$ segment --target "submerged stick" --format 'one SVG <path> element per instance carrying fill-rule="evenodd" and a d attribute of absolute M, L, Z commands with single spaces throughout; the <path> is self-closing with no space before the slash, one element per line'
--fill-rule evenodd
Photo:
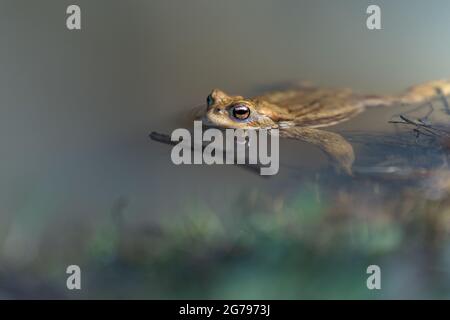
<path fill-rule="evenodd" d="M 176 145 L 181 141 L 172 141 L 169 135 L 156 132 L 152 131 L 149 135 L 149 136 L 152 140 L 165 144 L 172 145 Z M 236 161 L 233 163 L 233 164 L 239 167 L 247 170 L 262 177 L 266 178 L 269 176 L 264 175 L 260 175 L 260 169 L 262 168 L 260 165 L 256 164 L 237 164 Z M 191 151 L 195 151 L 195 147 L 192 143 L 190 147 Z M 202 144 L 202 152 L 203 152 L 206 146 Z M 223 153 L 223 150 L 216 150 L 218 151 L 222 151 Z M 236 160 L 236 156 L 235 155 L 235 161 Z M 226 149 L 225 152 L 227 152 Z"/>

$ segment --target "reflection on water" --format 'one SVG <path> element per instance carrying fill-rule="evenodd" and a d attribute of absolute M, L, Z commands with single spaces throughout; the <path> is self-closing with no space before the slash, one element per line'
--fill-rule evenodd
<path fill-rule="evenodd" d="M 62 23 L 67 2 L 46 0 L 35 3 L 19 0 L 1 1 L 0 102 L 0 147 L 2 152 L 0 190 L 0 298 L 28 297 L 255 298 L 347 298 L 450 297 L 449 268 L 450 261 L 448 176 L 445 143 L 434 137 L 414 137 L 414 127 L 389 124 L 395 114 L 407 112 L 407 107 L 370 111 L 331 129 L 342 133 L 354 144 L 357 157 L 354 178 L 339 176 L 328 168 L 326 158 L 314 147 L 293 141 L 281 141 L 279 174 L 267 180 L 233 166 L 174 166 L 170 161 L 169 147 L 149 141 L 150 131 L 170 132 L 186 122 L 181 115 L 189 108 L 202 104 L 212 88 L 219 87 L 231 93 L 253 96 L 286 81 L 309 80 L 323 85 L 352 87 L 365 92 L 395 93 L 412 84 L 450 76 L 450 44 L 441 40 L 442 30 L 450 30 L 450 4 L 445 0 L 410 4 L 407 0 L 384 4 L 384 32 L 368 33 L 364 26 L 365 1 L 273 1 L 171 2 L 80 1 L 85 25 L 80 33 L 67 33 Z M 79 264 L 83 271 L 83 291 L 76 293 L 65 290 L 65 267 L 70 264 Z M 383 290 L 376 293 L 365 288 L 365 269 L 370 263 L 382 266 Z M 447 116 L 435 112 L 431 124 L 445 126 Z M 415 112 L 408 117 L 414 121 L 424 116 Z"/>

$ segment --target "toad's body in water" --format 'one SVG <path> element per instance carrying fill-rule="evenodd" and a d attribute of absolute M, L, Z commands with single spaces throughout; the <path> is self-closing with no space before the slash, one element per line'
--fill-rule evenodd
<path fill-rule="evenodd" d="M 207 98 L 207 108 L 203 107 L 196 117 L 202 119 L 206 125 L 223 128 L 248 129 L 279 129 L 281 137 L 295 139 L 314 144 L 324 151 L 338 169 L 350 174 L 354 158 L 353 147 L 339 134 L 318 129 L 316 128 L 330 126 L 345 121 L 357 115 L 368 107 L 401 105 L 406 104 L 421 104 L 441 95 L 450 96 L 450 81 L 444 80 L 439 80 L 412 87 L 402 94 L 397 96 L 382 96 L 357 94 L 348 89 L 330 89 L 307 86 L 301 86 L 289 90 L 272 92 L 253 98 L 245 98 L 241 96 L 231 96 L 218 89 L 214 89 Z"/>

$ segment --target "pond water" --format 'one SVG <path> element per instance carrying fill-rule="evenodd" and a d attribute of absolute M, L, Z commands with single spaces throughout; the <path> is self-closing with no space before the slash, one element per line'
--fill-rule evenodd
<path fill-rule="evenodd" d="M 88 297 L 260 297 L 261 288 L 268 288 L 273 298 L 338 297 L 347 280 L 357 284 L 351 293 L 342 293 L 342 297 L 450 297 L 448 230 L 434 225 L 448 225 L 445 192 L 429 201 L 423 188 L 404 188 L 414 183 L 387 179 L 350 178 L 335 175 L 329 168 L 325 156 L 313 146 L 293 141 L 281 141 L 280 174 L 267 179 L 232 166 L 174 166 L 170 160 L 170 148 L 147 138 L 151 131 L 168 133 L 187 124 L 185 112 L 204 103 L 209 92 L 216 87 L 237 95 L 254 96 L 286 82 L 308 80 L 323 86 L 350 87 L 360 92 L 392 94 L 418 83 L 450 76 L 450 43 L 442 40 L 442 33 L 450 31 L 450 2 L 443 0 L 382 2 L 383 30 L 371 32 L 365 28 L 367 1 L 259 1 L 77 1 L 82 9 L 82 31 L 70 32 L 64 26 L 67 1 L 0 0 L 0 146 L 2 154 L 0 178 L 0 297 L 73 297 L 65 289 L 65 266 L 74 262 L 86 267 L 91 287 L 80 295 Z M 337 132 L 361 132 L 365 135 L 355 144 L 358 166 L 384 161 L 383 151 L 361 149 L 376 133 L 395 134 L 395 126 L 387 122 L 404 108 L 370 110 L 345 123 L 329 128 Z M 365 289 L 366 263 L 384 264 L 389 280 L 385 291 L 378 295 Z M 208 279 L 199 279 L 189 272 L 201 272 L 199 265 L 212 266 L 221 273 L 208 275 L 219 280 L 216 288 L 207 287 Z M 192 235 L 183 227 L 167 227 L 167 222 L 185 221 L 186 217 L 205 222 L 194 230 L 207 230 Z M 327 221 L 294 220 L 284 219 L 282 214 L 304 210 Z M 335 262 L 340 267 L 336 272 L 344 279 L 323 288 L 318 283 L 334 277 L 330 268 Z M 244 248 L 223 260 L 215 256 L 236 242 Z M 328 256 L 335 235 L 345 236 L 338 255 Z M 287 239 L 283 237 L 291 222 L 305 232 Z M 249 238 L 243 244 L 234 238 L 242 226 Z M 177 287 L 174 282 L 188 273 L 193 282 Z M 182 268 L 172 270 L 177 250 L 181 250 Z M 247 279 L 247 289 L 239 293 L 238 280 Z M 292 278 L 302 284 L 303 293 L 290 285 Z M 169 285 L 159 283 L 158 273 L 171 280 Z M 145 280 L 156 285 L 139 285 L 139 279 L 147 274 Z M 254 273 L 261 278 L 249 278 L 256 265 L 263 266 Z M 284 270 L 287 277 L 278 279 L 276 269 Z M 393 201 L 395 192 L 405 201 Z M 423 268 L 428 260 L 434 272 Z M 126 283 L 126 289 L 119 293 L 120 283 Z M 308 235 L 307 225 L 318 234 Z M 361 279 L 349 276 L 360 271 Z M 293 270 L 304 265 L 304 273 Z M 172 244 L 187 241 L 185 247 Z M 235 262 L 244 254 L 244 263 Z"/>

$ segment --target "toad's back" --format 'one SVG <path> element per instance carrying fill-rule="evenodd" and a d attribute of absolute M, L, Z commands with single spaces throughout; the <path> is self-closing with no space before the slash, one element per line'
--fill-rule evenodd
<path fill-rule="evenodd" d="M 283 91 L 276 91 L 260 96 L 254 99 L 265 101 L 275 105 L 281 109 L 282 116 L 280 118 L 281 121 L 289 121 L 298 126 L 316 127 L 327 126 L 346 120 L 356 115 L 364 109 L 364 105 L 361 98 L 356 95 L 349 89 L 306 88 L 300 88 Z"/>
<path fill-rule="evenodd" d="M 384 107 L 398 104 L 420 104 L 436 97 L 440 94 L 446 96 L 450 95 L 450 82 L 447 80 L 438 80 L 411 87 L 401 95 L 395 96 L 365 95 L 357 94 L 346 88 L 342 89 L 307 87 L 301 87 L 283 91 L 276 91 L 265 94 L 254 99 L 268 102 L 278 107 L 281 115 L 280 120 L 290 122 L 295 126 L 318 127 L 329 126 L 346 120 L 351 118 L 362 111 L 367 107 L 382 106 Z"/>

